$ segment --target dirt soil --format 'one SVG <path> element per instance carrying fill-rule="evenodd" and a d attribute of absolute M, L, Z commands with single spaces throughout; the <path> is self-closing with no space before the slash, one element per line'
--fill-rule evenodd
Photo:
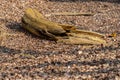
<path fill-rule="evenodd" d="M 7 79 L 14 80 L 49 80 L 120 80 L 120 13 L 120 4 L 119 0 L 64 0 L 0 0 L 0 55 L 0 80 L 9 80 Z M 64 24 L 64 23 L 73 25 L 78 26 L 79 29 L 82 29 L 91 31 L 95 31 L 106 35 L 110 34 L 114 32 L 118 35 L 114 38 L 107 38 L 107 45 L 69 45 L 62 43 L 57 43 L 53 41 L 42 39 L 32 34 L 25 30 L 21 27 L 21 17 L 23 16 L 24 12 L 25 9 L 30 8 L 28 7 L 34 8 L 41 12 L 44 15 L 54 12 L 91 12 L 96 14 L 93 16 L 55 16 L 45 17 L 48 19 L 52 21 Z"/>

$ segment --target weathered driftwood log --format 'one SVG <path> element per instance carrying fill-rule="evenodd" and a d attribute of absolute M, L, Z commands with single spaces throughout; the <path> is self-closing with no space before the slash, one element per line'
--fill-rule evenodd
<path fill-rule="evenodd" d="M 49 21 L 43 18 L 43 17 L 37 10 L 29 8 L 29 9 L 26 10 L 24 15 L 22 19 L 23 27 L 27 29 L 30 28 L 34 28 L 34 31 L 32 31 L 29 29 L 30 32 L 34 32 L 35 34 L 39 35 L 37 31 L 36 33 L 36 30 L 41 31 L 39 32 L 43 34 L 41 35 L 44 35 L 56 40 L 58 39 L 54 36 L 57 35 L 62 34 L 66 32 L 63 28 L 56 23 Z M 26 26 L 27 24 L 27 28 Z"/>
<path fill-rule="evenodd" d="M 62 24 L 59 24 L 48 20 L 43 17 L 42 14 L 40 14 L 37 10 L 29 8 L 25 11 L 24 17 L 23 15 L 22 20 L 22 27 L 26 29 L 32 33 L 38 36 L 47 37 L 48 39 L 52 39 L 57 41 L 58 42 L 63 42 L 69 44 L 104 44 L 107 42 L 104 39 L 104 35 L 100 34 L 100 33 L 88 31 L 75 29 L 77 28 L 74 26 Z"/>

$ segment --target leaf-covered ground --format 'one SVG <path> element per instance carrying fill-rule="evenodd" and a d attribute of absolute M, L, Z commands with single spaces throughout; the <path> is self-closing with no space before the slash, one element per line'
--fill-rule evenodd
<path fill-rule="evenodd" d="M 35 79 L 42 80 L 53 80 L 51 79 L 58 80 L 87 80 L 116 80 L 114 79 L 119 80 L 120 78 L 120 13 L 120 4 L 118 0 L 105 0 L 103 1 L 95 0 L 44 0 L 0 0 L 0 55 L 0 78 L 1 80 L 10 79 L 14 80 L 18 79 L 27 80 L 31 80 Z M 28 32 L 21 27 L 21 17 L 23 16 L 25 8 L 26 9 L 30 7 L 38 10 L 44 15 L 54 12 L 91 12 L 96 14 L 93 16 L 55 16 L 45 17 L 48 19 L 55 22 L 61 23 L 65 23 L 73 25 L 78 26 L 79 29 L 94 31 L 107 35 L 113 33 L 114 31 L 118 35 L 114 38 L 107 38 L 108 45 L 94 45 L 90 46 L 84 45 L 68 45 L 61 43 L 57 43 L 53 41 L 42 39 Z"/>

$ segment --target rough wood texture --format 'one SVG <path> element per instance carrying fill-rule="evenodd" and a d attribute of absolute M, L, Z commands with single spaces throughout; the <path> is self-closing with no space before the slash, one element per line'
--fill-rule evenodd
<path fill-rule="evenodd" d="M 23 27 L 32 33 L 38 36 L 44 36 L 50 38 L 59 42 L 63 42 L 69 44 L 104 44 L 107 42 L 104 39 L 104 35 L 100 34 L 100 33 L 88 31 L 75 29 L 77 28 L 75 26 L 60 24 L 53 22 L 49 21 L 42 16 L 42 14 L 40 14 L 37 10 L 29 8 L 25 11 L 24 17 L 23 15 L 22 20 Z M 63 33 L 64 35 L 64 36 L 62 35 Z"/>

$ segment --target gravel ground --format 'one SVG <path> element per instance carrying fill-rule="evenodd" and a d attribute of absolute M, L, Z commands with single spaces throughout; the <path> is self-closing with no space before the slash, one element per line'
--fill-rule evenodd
<path fill-rule="evenodd" d="M 48 80 L 120 80 L 120 25 L 120 5 L 119 0 L 101 0 L 103 1 L 95 0 L 42 0 L 0 0 L 0 30 L 1 34 L 0 39 L 0 74 L 0 79 L 3 80 L 9 80 L 7 79 L 14 80 L 18 79 L 25 80 L 41 80 L 39 79 Z M 24 10 L 29 7 L 37 9 L 44 15 L 54 12 L 91 12 L 96 14 L 93 16 L 55 16 L 45 17 L 48 19 L 55 22 L 61 23 L 65 23 L 77 26 L 81 29 L 94 31 L 102 33 L 106 35 L 107 35 L 114 32 L 118 33 L 116 38 L 109 38 L 107 39 L 108 45 L 68 45 L 61 43 L 57 43 L 53 41 L 42 39 L 32 34 L 21 28 L 21 22 L 20 20 L 24 13 Z"/>

